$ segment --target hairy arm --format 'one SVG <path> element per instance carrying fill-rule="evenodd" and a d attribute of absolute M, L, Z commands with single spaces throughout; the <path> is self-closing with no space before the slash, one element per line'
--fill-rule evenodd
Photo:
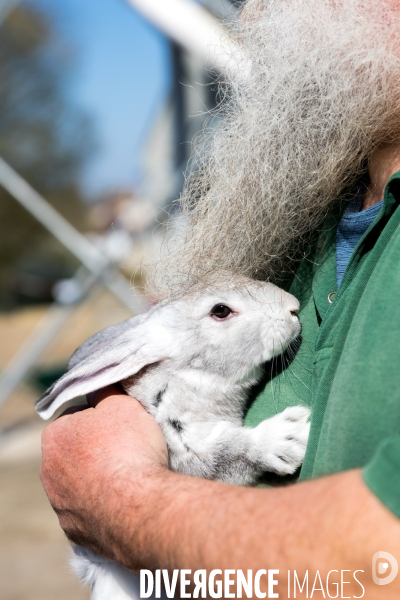
<path fill-rule="evenodd" d="M 323 578 L 331 569 L 364 570 L 360 577 L 369 599 L 382 598 L 382 589 L 371 581 L 372 556 L 380 549 L 400 557 L 400 523 L 375 497 L 364 484 L 358 470 L 278 489 L 259 489 L 238 487 L 176 474 L 167 469 L 167 452 L 162 433 L 153 419 L 137 401 L 110 389 L 97 393 L 93 408 L 61 417 L 46 429 L 43 436 L 43 458 L 41 476 L 45 489 L 63 528 L 70 539 L 99 553 L 120 562 L 130 569 L 241 569 L 280 569 L 278 592 L 287 593 L 286 574 L 289 569 L 303 575 L 307 569 L 314 574 L 318 570 Z M 399 598 L 400 585 L 395 581 L 385 588 L 385 600 Z M 361 587 L 353 581 L 344 588 L 348 597 L 361 596 Z"/>

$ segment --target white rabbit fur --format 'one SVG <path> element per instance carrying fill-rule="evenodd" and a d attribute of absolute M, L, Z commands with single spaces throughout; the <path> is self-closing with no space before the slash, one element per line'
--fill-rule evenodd
<path fill-rule="evenodd" d="M 242 422 L 244 409 L 250 390 L 261 378 L 263 363 L 282 353 L 301 331 L 297 315 L 299 304 L 295 298 L 272 284 L 259 282 L 227 273 L 218 273 L 205 284 L 192 289 L 183 296 L 159 303 L 146 313 L 101 331 L 80 347 L 71 358 L 68 372 L 39 399 L 36 406 L 38 413 L 45 419 L 51 417 L 58 408 L 70 400 L 119 381 L 127 394 L 138 399 L 160 424 L 168 445 L 170 468 L 185 474 L 242 485 L 252 485 L 263 472 L 271 471 L 282 475 L 292 473 L 302 464 L 309 431 L 308 408 L 291 407 L 253 428 L 243 427 Z M 82 548 L 74 547 L 73 568 L 81 578 L 92 586 L 92 600 L 122 600 L 138 597 L 138 579 L 135 574 Z M 226 317 L 218 318 L 212 308 L 223 305 L 231 311 Z M 217 309 L 218 315 L 225 314 L 226 310 Z"/>

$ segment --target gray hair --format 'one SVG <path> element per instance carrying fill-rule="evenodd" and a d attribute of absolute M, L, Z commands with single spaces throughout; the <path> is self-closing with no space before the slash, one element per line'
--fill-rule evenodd
<path fill-rule="evenodd" d="M 375 147 L 385 141 L 393 141 L 400 133 L 400 45 L 398 41 L 400 12 L 379 0 L 248 0 L 241 18 L 232 26 L 232 32 L 251 60 L 251 72 L 246 85 L 231 85 L 225 99 L 222 118 L 216 128 L 205 130 L 193 158 L 195 164 L 194 175 L 188 177 L 180 199 L 181 214 L 170 229 L 163 257 L 153 267 L 151 285 L 163 295 L 178 291 L 199 281 L 213 271 L 225 269 L 255 278 L 279 281 L 281 274 L 291 268 L 302 243 L 321 222 L 342 191 L 355 182 Z"/>

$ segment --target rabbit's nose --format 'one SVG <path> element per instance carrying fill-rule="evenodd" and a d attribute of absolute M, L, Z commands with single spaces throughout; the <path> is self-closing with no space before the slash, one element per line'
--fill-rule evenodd
<path fill-rule="evenodd" d="M 292 316 L 297 318 L 300 307 L 299 301 L 293 296 L 290 294 L 286 293 L 284 298 L 283 299 L 283 305 L 284 309 L 288 311 Z"/>

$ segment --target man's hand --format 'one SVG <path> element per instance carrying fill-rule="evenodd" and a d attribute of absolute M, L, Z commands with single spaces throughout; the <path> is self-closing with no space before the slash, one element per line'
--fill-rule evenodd
<path fill-rule="evenodd" d="M 71 540 L 110 558 L 118 558 L 120 548 L 114 549 L 114 539 L 118 537 L 115 518 L 121 509 L 129 512 L 129 537 L 140 536 L 138 526 L 143 514 L 143 504 L 147 504 L 146 509 L 155 501 L 147 489 L 155 480 L 160 486 L 168 464 L 167 448 L 162 432 L 155 421 L 136 400 L 125 395 L 116 387 L 109 387 L 91 396 L 90 401 L 91 407 L 84 410 L 69 410 L 45 429 L 42 439 L 42 459 L 41 477 L 44 488 L 64 530 Z M 121 500 L 128 490 L 131 506 L 121 506 Z"/>
<path fill-rule="evenodd" d="M 45 489 L 63 527 L 70 539 L 134 570 L 142 568 L 215 569 L 279 569 L 279 592 L 284 599 L 287 593 L 287 572 L 295 570 L 302 581 L 307 570 L 313 579 L 318 571 L 323 580 L 331 570 L 345 570 L 345 576 L 357 570 L 368 600 L 382 599 L 382 589 L 372 582 L 372 556 L 382 549 L 400 559 L 400 522 L 367 488 L 357 470 L 279 489 L 258 489 L 235 486 L 179 475 L 168 470 L 166 445 L 160 429 L 151 416 L 133 399 L 109 389 L 98 393 L 93 400 L 94 407 L 61 417 L 46 429 L 43 436 L 43 453 L 42 478 Z M 385 588 L 385 600 L 397 600 L 400 593 L 400 576 Z M 344 590 L 347 597 L 361 597 L 362 588 L 350 576 Z"/>

